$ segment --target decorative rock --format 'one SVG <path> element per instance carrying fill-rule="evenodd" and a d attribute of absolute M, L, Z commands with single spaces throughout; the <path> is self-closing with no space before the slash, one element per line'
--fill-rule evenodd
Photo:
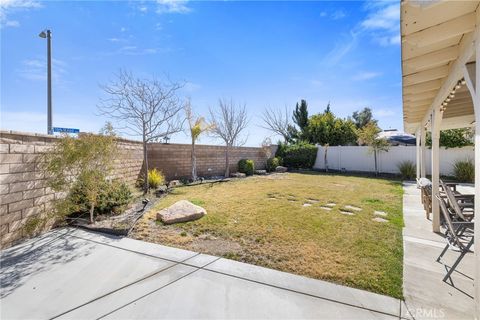
<path fill-rule="evenodd" d="M 233 173 L 229 176 L 236 178 L 245 178 L 246 176 L 246 174 L 244 173 L 237 172 Z"/>
<path fill-rule="evenodd" d="M 345 215 L 356 215 L 352 212 L 340 210 L 340 214 L 341 213 Z"/>
<path fill-rule="evenodd" d="M 336 203 L 328 203 L 324 206 L 331 207 L 335 207 L 336 205 Z"/>
<path fill-rule="evenodd" d="M 362 211 L 362 208 L 357 207 L 349 205 L 347 205 L 343 208 L 350 210 L 357 211 Z"/>
<path fill-rule="evenodd" d="M 171 180 L 168 184 L 168 188 L 176 187 L 181 185 L 182 183 L 178 180 Z"/>
<path fill-rule="evenodd" d="M 205 209 L 190 202 L 186 200 L 180 200 L 171 206 L 167 208 L 160 210 L 157 214 L 157 220 L 161 221 L 165 224 L 170 224 L 189 221 L 196 220 L 202 217 L 207 213 Z"/>
<path fill-rule="evenodd" d="M 377 215 L 385 217 L 388 215 L 386 212 L 382 211 L 374 211 L 374 215 Z"/>
<path fill-rule="evenodd" d="M 333 208 L 322 206 L 321 205 L 320 209 L 327 210 L 327 211 L 331 211 L 332 209 Z"/>
<path fill-rule="evenodd" d="M 279 166 L 277 166 L 275 170 L 276 172 L 281 173 L 287 172 L 287 167 Z"/>
<path fill-rule="evenodd" d="M 309 203 L 305 203 L 304 202 L 303 207 L 309 207 L 313 205 Z"/>
<path fill-rule="evenodd" d="M 320 200 L 312 199 L 307 199 L 308 202 L 313 203 L 318 203 L 319 201 Z"/>
<path fill-rule="evenodd" d="M 388 220 L 378 217 L 376 217 L 371 220 L 382 223 L 388 222 Z"/>
<path fill-rule="evenodd" d="M 267 171 L 265 170 L 255 170 L 254 173 L 258 175 L 266 175 L 267 173 Z"/>

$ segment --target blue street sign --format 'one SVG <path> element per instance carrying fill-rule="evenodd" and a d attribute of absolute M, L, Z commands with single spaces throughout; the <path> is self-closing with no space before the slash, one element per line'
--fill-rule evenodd
<path fill-rule="evenodd" d="M 70 133 L 79 133 L 80 131 L 79 129 L 71 128 L 67 128 L 53 127 L 53 132 Z"/>

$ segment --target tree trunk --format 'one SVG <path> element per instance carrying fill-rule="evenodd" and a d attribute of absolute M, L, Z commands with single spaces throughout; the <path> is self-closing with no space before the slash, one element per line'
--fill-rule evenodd
<path fill-rule="evenodd" d="M 90 224 L 94 224 L 94 205 L 92 204 L 91 203 L 89 212 L 90 214 Z"/>
<path fill-rule="evenodd" d="M 143 140 L 143 147 L 144 165 L 144 194 L 148 193 L 149 188 L 148 181 L 148 162 L 147 147 L 147 143 L 144 135 Z"/>
<path fill-rule="evenodd" d="M 196 162 L 195 145 L 195 141 L 192 137 L 192 149 L 191 153 L 192 169 L 192 180 L 195 181 L 196 181 L 198 177 L 197 178 Z"/>
<path fill-rule="evenodd" d="M 230 175 L 229 164 L 229 149 L 230 147 L 227 143 L 225 150 L 226 167 L 225 170 L 225 176 L 227 179 Z"/>

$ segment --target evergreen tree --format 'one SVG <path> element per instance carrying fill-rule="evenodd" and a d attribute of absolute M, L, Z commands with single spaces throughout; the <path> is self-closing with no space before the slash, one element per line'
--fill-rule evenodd
<path fill-rule="evenodd" d="M 298 102 L 293 113 L 293 120 L 295 124 L 299 127 L 301 133 L 304 133 L 308 125 L 308 105 L 306 101 L 306 100 L 302 99 L 299 106 Z"/>
<path fill-rule="evenodd" d="M 360 111 L 355 111 L 352 115 L 353 120 L 357 129 L 361 129 L 370 123 L 377 124 L 377 120 L 373 119 L 373 115 L 371 109 L 367 107 Z"/>

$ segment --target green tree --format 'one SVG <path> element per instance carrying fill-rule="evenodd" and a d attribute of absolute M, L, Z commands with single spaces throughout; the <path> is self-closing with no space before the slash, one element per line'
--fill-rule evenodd
<path fill-rule="evenodd" d="M 367 107 L 360 111 L 355 111 L 352 115 L 353 120 L 357 129 L 360 129 L 364 127 L 369 123 L 373 123 L 377 125 L 377 120 L 373 119 L 373 115 L 371 109 Z"/>
<path fill-rule="evenodd" d="M 350 120 L 346 119 L 338 118 L 330 111 L 328 109 L 323 113 L 317 114 L 310 117 L 306 133 L 306 140 L 311 143 L 323 145 L 324 146 L 328 144 L 330 146 L 347 145 L 356 144 L 357 137 L 354 123 Z"/>
<path fill-rule="evenodd" d="M 306 101 L 306 100 L 302 99 L 299 106 L 298 102 L 293 113 L 293 119 L 294 123 L 298 126 L 299 129 L 302 134 L 304 133 L 308 125 L 308 119 L 309 121 L 308 112 L 308 105 Z"/>
<path fill-rule="evenodd" d="M 447 148 L 458 148 L 466 146 L 472 146 L 473 144 L 474 131 L 470 128 L 460 128 L 458 129 L 453 129 L 445 130 L 440 132 L 440 137 L 439 142 L 440 146 Z M 431 133 L 427 131 L 426 141 L 426 145 L 430 147 L 432 142 L 431 139 Z"/>
<path fill-rule="evenodd" d="M 87 133 L 81 135 L 77 138 L 66 136 L 61 138 L 54 144 L 52 152 L 45 155 L 45 168 L 48 178 L 48 185 L 57 192 L 61 192 L 68 193 L 75 186 L 80 186 L 84 192 L 85 198 L 90 216 L 90 223 L 94 223 L 94 213 L 103 191 L 106 180 L 112 168 L 112 160 L 117 152 L 117 147 L 114 134 L 102 135 L 98 135 Z M 61 202 L 56 210 L 61 210 L 63 214 L 69 214 L 74 206 L 71 197 L 67 197 L 67 199 Z"/>
<path fill-rule="evenodd" d="M 378 135 L 381 131 L 375 122 L 370 122 L 358 131 L 358 143 L 361 145 L 367 145 L 370 147 L 370 151 L 374 154 L 375 174 L 378 175 L 378 163 L 377 159 L 379 152 L 388 151 L 389 147 L 388 141 L 384 138 L 379 138 Z"/>

